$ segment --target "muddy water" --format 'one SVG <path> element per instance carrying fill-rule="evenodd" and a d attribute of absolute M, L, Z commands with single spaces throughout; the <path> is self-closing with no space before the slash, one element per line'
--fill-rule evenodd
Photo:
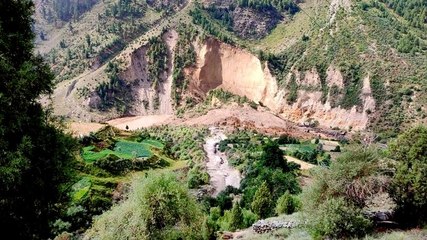
<path fill-rule="evenodd" d="M 210 176 L 210 184 L 214 190 L 212 194 L 214 196 L 216 196 L 228 186 L 232 186 L 238 188 L 240 187 L 241 175 L 239 171 L 231 166 L 230 166 L 226 155 L 218 151 L 217 147 L 220 141 L 226 139 L 226 136 L 221 129 L 214 127 L 209 128 L 211 134 L 206 140 L 204 147 L 204 149 L 207 154 L 207 164 L 206 162 L 207 171 Z"/>

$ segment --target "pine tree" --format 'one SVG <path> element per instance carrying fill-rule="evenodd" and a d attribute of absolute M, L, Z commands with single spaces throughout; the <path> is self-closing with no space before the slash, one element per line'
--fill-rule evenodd
<path fill-rule="evenodd" d="M 272 204 L 271 200 L 272 198 L 270 190 L 269 190 L 266 182 L 263 182 L 259 189 L 257 190 L 255 194 L 254 199 L 251 205 L 253 212 L 259 216 L 261 218 L 265 218 L 270 216 L 272 211 Z"/>
<path fill-rule="evenodd" d="M 242 228 L 243 226 L 243 213 L 239 203 L 235 202 L 231 211 L 230 228 L 231 231 L 234 231 Z"/>

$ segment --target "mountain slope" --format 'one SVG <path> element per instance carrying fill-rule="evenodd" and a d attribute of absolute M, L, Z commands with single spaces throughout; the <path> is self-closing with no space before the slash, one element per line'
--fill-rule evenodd
<path fill-rule="evenodd" d="M 164 102 L 172 102 L 173 109 L 182 112 L 204 99 L 210 90 L 218 87 L 237 95 L 244 96 L 267 107 L 273 112 L 282 117 L 298 123 L 327 128 L 339 128 L 347 130 L 360 130 L 369 129 L 383 133 L 383 137 L 392 136 L 402 128 L 426 121 L 426 100 L 427 75 L 425 3 L 419 2 L 408 4 L 396 1 L 361 0 L 357 1 L 341 0 L 328 1 L 308 0 L 292 5 L 296 9 L 269 5 L 255 6 L 231 0 L 197 2 L 184 3 L 169 11 L 158 12 L 149 4 L 142 21 L 148 21 L 148 11 L 153 16 L 169 16 L 154 21 L 150 30 L 138 37 L 122 51 L 113 44 L 112 60 L 99 61 L 95 64 L 77 71 L 72 67 L 73 74 L 59 76 L 58 81 L 67 80 L 58 84 L 53 101 L 56 112 L 73 118 L 99 121 L 123 115 L 171 114 L 171 107 L 165 108 Z M 94 6 L 73 25 L 84 26 L 86 19 L 105 5 L 115 3 L 106 1 Z M 95 51 L 86 62 L 95 62 L 101 54 Z M 114 74 L 105 70 L 108 62 L 117 67 Z M 133 26 L 132 19 L 119 19 L 123 24 Z M 71 47 L 82 47 L 73 40 L 69 42 Z M 252 19 L 259 19 L 256 27 Z M 273 23 L 270 12 L 275 12 Z M 261 18 L 268 15 L 270 20 Z M 254 32 L 246 31 L 252 27 Z M 108 83 L 100 88 L 102 82 Z"/>

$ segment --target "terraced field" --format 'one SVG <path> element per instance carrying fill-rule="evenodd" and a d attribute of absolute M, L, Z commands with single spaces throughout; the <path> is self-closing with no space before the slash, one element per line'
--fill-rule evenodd
<path fill-rule="evenodd" d="M 110 155 L 113 155 L 119 158 L 123 159 L 146 158 L 153 156 L 152 149 L 163 149 L 164 146 L 161 142 L 149 139 L 147 139 L 141 142 L 137 142 L 125 140 L 120 140 L 115 143 L 113 150 L 106 148 L 96 152 L 96 147 L 92 146 L 84 147 L 82 156 L 86 163 L 91 163 L 95 161 L 106 157 Z"/>

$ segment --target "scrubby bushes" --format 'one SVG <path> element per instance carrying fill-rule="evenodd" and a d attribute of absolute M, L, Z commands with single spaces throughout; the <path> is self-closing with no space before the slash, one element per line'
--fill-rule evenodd
<path fill-rule="evenodd" d="M 338 198 L 328 198 L 318 206 L 318 210 L 315 215 L 313 215 L 309 222 L 310 228 L 310 232 L 314 238 L 321 239 L 326 236 L 333 239 L 344 239 L 356 236 L 365 236 L 370 230 L 372 226 L 372 222 L 363 215 L 361 209 L 345 200 L 342 196 Z"/>
<path fill-rule="evenodd" d="M 275 210 L 276 214 L 280 215 L 281 214 L 291 214 L 297 211 L 298 211 L 301 206 L 301 203 L 299 199 L 289 193 L 289 191 L 285 192 L 277 201 Z"/>
<path fill-rule="evenodd" d="M 427 223 L 427 142 L 427 128 L 423 126 L 418 126 L 402 134 L 390 145 L 389 152 L 390 157 L 396 161 L 395 172 L 391 186 L 390 193 L 398 206 L 397 213 L 399 221 L 406 226 L 421 225 Z"/>
<path fill-rule="evenodd" d="M 330 168 L 318 168 L 313 172 L 314 178 L 313 184 L 302 193 L 304 215 L 307 221 L 308 228 L 312 235 L 317 238 L 327 237 L 334 238 L 343 238 L 363 236 L 371 230 L 372 223 L 367 217 L 362 214 L 362 210 L 367 204 L 368 199 L 372 198 L 374 194 L 384 193 L 389 182 L 389 178 L 381 173 L 382 166 L 380 163 L 377 153 L 372 150 L 362 149 L 355 149 L 355 150 L 347 152 L 338 158 L 336 162 L 332 162 Z"/>
<path fill-rule="evenodd" d="M 135 180 L 127 200 L 106 212 L 96 219 L 92 227 L 85 235 L 84 239 L 91 239 L 95 238 L 100 239 L 201 239 L 203 238 L 201 229 L 204 221 L 203 215 L 195 200 L 189 194 L 187 190 L 182 184 L 178 182 L 176 175 L 169 173 L 158 174 L 150 173 L 147 178 Z"/>

